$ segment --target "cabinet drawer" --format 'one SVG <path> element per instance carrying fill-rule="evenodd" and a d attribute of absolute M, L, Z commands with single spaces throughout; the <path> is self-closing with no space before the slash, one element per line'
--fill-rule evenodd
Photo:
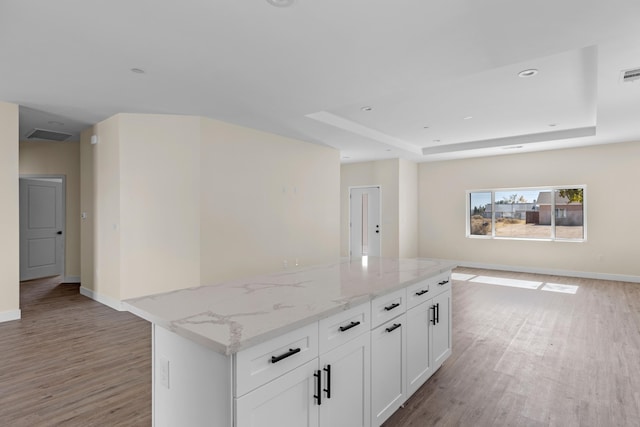
<path fill-rule="evenodd" d="M 426 279 L 407 287 L 407 309 L 413 308 L 421 303 L 430 299 L 435 295 L 434 282 L 430 279 Z"/>
<path fill-rule="evenodd" d="M 235 355 L 235 397 L 241 396 L 261 385 L 266 383 L 311 360 L 318 357 L 318 322 L 311 324 L 241 351 Z"/>
<path fill-rule="evenodd" d="M 371 315 L 372 329 L 390 320 L 406 311 L 406 290 L 404 288 L 374 299 L 371 304 Z"/>
<path fill-rule="evenodd" d="M 321 355 L 347 342 L 365 332 L 369 332 L 371 328 L 370 315 L 370 302 L 349 309 L 319 321 L 319 349 Z"/>
<path fill-rule="evenodd" d="M 430 293 L 432 293 L 431 297 L 438 295 L 448 290 L 451 290 L 451 285 L 450 272 L 446 272 L 434 277 L 429 280 L 431 284 L 431 288 Z"/>

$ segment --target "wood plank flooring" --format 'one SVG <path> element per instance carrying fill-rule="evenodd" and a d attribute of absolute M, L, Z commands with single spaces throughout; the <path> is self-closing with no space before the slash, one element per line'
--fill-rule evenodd
<path fill-rule="evenodd" d="M 59 280 L 47 279 L 21 283 L 21 300 L 22 320 L 0 323 L 0 426 L 12 427 L 53 426 L 151 426 L 151 329 L 149 323 L 126 312 L 118 312 L 79 294 L 79 285 L 58 284 Z"/>
<path fill-rule="evenodd" d="M 575 295 L 455 280 L 453 284 L 453 354 L 425 385 L 385 423 L 385 427 L 464 426 L 640 426 L 640 284 L 458 268 L 457 273 L 579 286 Z M 22 283 L 21 289 L 22 320 L 0 323 L 0 426 L 151 426 L 151 349 L 149 324 L 128 313 L 117 312 L 78 294 L 78 285 L 60 285 L 47 280 Z"/>
<path fill-rule="evenodd" d="M 640 284 L 457 268 L 456 273 L 579 286 L 575 295 L 462 281 L 453 281 L 453 354 L 425 385 L 398 411 L 385 423 L 385 427 L 438 426 L 640 426 Z"/>

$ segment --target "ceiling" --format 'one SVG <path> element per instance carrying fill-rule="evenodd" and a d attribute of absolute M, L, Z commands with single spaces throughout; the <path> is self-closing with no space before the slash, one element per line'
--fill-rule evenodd
<path fill-rule="evenodd" d="M 71 134 L 70 140 L 78 140 L 80 131 L 119 112 L 201 115 L 339 149 L 344 163 L 398 157 L 419 162 L 544 150 L 629 141 L 640 141 L 640 79 L 622 83 L 621 71 L 640 67 L 640 33 L 637 29 L 640 2 L 636 0 L 453 0 L 441 1 L 407 0 L 157 0 L 0 0 L 0 100 L 20 104 L 20 139 L 36 128 Z M 539 73 L 529 78 L 518 77 L 519 71 L 536 68 Z"/>

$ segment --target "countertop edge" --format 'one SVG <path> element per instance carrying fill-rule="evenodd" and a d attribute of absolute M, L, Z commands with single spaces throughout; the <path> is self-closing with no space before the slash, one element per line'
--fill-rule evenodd
<path fill-rule="evenodd" d="M 444 263 L 439 269 L 435 269 L 427 274 L 378 291 L 367 294 L 337 306 L 309 316 L 295 320 L 287 324 L 245 339 L 234 345 L 227 345 L 173 324 L 171 320 L 162 319 L 129 303 L 129 301 L 134 302 L 136 298 L 122 301 L 124 309 L 141 318 L 212 350 L 224 355 L 230 356 L 242 350 L 264 342 L 283 334 L 318 321 L 354 307 L 371 301 L 375 299 L 418 282 L 452 270 L 458 265 L 454 262 L 448 260 L 430 259 Z"/>

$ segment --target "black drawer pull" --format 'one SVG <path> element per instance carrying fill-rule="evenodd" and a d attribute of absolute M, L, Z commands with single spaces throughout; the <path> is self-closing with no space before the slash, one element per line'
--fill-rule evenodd
<path fill-rule="evenodd" d="M 446 284 L 449 283 L 449 280 L 444 280 L 446 281 L 442 281 L 437 284 L 440 285 L 441 285 L 441 286 Z"/>
<path fill-rule="evenodd" d="M 420 296 L 424 294 L 429 292 L 429 291 L 427 288 L 426 290 L 422 290 L 418 292 L 415 293 L 416 296 Z"/>
<path fill-rule="evenodd" d="M 386 328 L 387 333 L 388 332 L 391 332 L 400 327 L 401 327 L 401 324 L 399 323 L 395 324 L 392 324 L 394 325 L 388 328 Z"/>
<path fill-rule="evenodd" d="M 281 355 L 277 356 L 272 356 L 271 359 L 271 363 L 276 363 L 295 354 L 300 352 L 301 351 L 300 347 L 295 349 L 289 349 L 289 351 Z"/>
<path fill-rule="evenodd" d="M 394 303 L 390 305 L 383 308 L 387 311 L 389 311 L 401 305 L 399 304 L 401 303 Z"/>
<path fill-rule="evenodd" d="M 342 332 L 346 331 L 356 326 L 357 326 L 362 322 L 358 321 L 352 321 L 349 325 L 345 326 L 341 326 L 339 327 L 339 331 Z"/>
<path fill-rule="evenodd" d="M 322 390 L 321 379 L 321 372 L 322 371 L 318 370 L 316 372 L 315 370 L 313 376 L 317 379 L 316 386 L 316 393 L 318 394 L 314 394 L 313 397 L 317 400 L 317 404 L 321 406 L 321 394 Z"/>
<path fill-rule="evenodd" d="M 326 392 L 326 394 L 327 399 L 331 399 L 331 365 L 327 365 L 323 370 L 327 373 L 327 388 L 322 390 Z"/>

